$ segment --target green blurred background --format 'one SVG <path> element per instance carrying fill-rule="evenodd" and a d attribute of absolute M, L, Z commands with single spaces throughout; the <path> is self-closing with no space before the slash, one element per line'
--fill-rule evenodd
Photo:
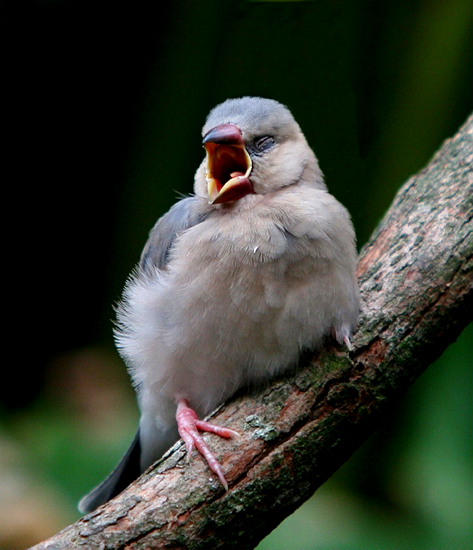
<path fill-rule="evenodd" d="M 0 548 L 19 549 L 40 541 L 79 517 L 75 502 L 114 466 L 136 429 L 138 414 L 125 369 L 114 351 L 112 337 L 113 306 L 155 220 L 182 194 L 192 191 L 193 174 L 203 156 L 199 132 L 209 108 L 229 97 L 259 94 L 288 104 L 317 155 L 331 191 L 352 213 L 361 249 L 404 180 L 422 168 L 442 142 L 456 131 L 472 109 L 473 57 L 471 0 L 261 2 L 210 0 L 195 1 L 119 3 L 70 0 L 3 1 L 1 5 L 4 147 L 3 178 L 6 257 L 4 294 L 9 332 L 3 342 L 3 376 L 0 393 Z M 315 496 L 257 547 L 264 550 L 407 549 L 473 549 L 472 324 L 454 345 L 427 371 L 369 441 Z"/>

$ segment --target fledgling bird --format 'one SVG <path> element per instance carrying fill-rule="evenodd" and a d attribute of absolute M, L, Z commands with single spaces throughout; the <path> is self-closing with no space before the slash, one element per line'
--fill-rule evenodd
<path fill-rule="evenodd" d="M 116 342 L 136 387 L 142 417 L 136 438 L 114 473 L 80 502 L 80 511 L 89 512 L 116 495 L 157 459 L 181 436 L 189 455 L 195 446 L 226 488 L 223 470 L 201 435 L 202 430 L 228 438 L 236 434 L 232 431 L 200 420 L 240 388 L 267 380 L 296 365 L 302 352 L 320 347 L 328 336 L 349 347 L 359 314 L 359 294 L 355 275 L 356 255 L 354 230 L 346 209 L 327 191 L 318 162 L 290 111 L 277 101 L 256 97 L 244 97 L 225 101 L 211 111 L 202 130 L 206 157 L 195 174 L 194 195 L 180 200 L 154 225 L 138 266 L 127 283 L 117 314 Z"/>

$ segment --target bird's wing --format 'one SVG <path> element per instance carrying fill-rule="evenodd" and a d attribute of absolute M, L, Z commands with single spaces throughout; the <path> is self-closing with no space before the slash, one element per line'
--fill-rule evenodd
<path fill-rule="evenodd" d="M 158 221 L 151 231 L 147 242 L 142 253 L 140 261 L 140 268 L 146 271 L 153 269 L 163 269 L 167 264 L 169 257 L 169 253 L 177 236 L 185 230 L 198 224 L 205 220 L 209 212 L 207 203 L 198 197 L 193 196 L 182 199 L 178 202 L 163 216 Z"/>
<path fill-rule="evenodd" d="M 142 253 L 139 265 L 142 271 L 152 273 L 165 268 L 169 258 L 169 254 L 174 242 L 178 235 L 187 229 L 205 220 L 208 214 L 208 205 L 206 201 L 195 197 L 189 197 L 181 200 L 172 207 L 169 212 L 160 218 L 150 233 L 149 238 Z M 80 511 L 86 513 L 91 511 L 120 493 L 124 489 L 142 473 L 142 448 L 140 442 L 140 430 L 139 430 L 129 449 L 116 468 L 105 480 L 82 499 L 79 504 Z"/>

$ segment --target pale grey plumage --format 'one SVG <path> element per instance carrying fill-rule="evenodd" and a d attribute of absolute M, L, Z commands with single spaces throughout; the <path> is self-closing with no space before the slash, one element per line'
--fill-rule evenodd
<path fill-rule="evenodd" d="M 128 366 L 136 388 L 142 415 L 139 429 L 141 470 L 150 465 L 177 439 L 176 402 L 181 399 L 188 401 L 199 415 L 206 415 L 241 387 L 266 380 L 295 365 L 304 350 L 318 348 L 329 335 L 346 344 L 356 325 L 359 311 L 359 297 L 355 274 L 356 256 L 354 231 L 347 211 L 327 190 L 316 159 L 288 109 L 274 100 L 246 97 L 226 101 L 211 111 L 203 128 L 204 136 L 214 128 L 229 124 L 239 128 L 252 163 L 250 178 L 254 192 L 222 204 L 209 204 L 207 162 L 203 161 L 195 176 L 195 196 L 183 199 L 158 221 L 151 233 L 139 266 L 128 282 L 118 313 L 117 345 Z M 82 503 L 81 510 L 90 510 L 115 493 L 109 489 L 116 482 L 112 476 L 105 491 L 100 488 Z"/>

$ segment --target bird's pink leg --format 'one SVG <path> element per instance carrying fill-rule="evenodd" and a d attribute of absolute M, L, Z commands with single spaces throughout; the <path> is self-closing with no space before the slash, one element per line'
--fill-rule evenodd
<path fill-rule="evenodd" d="M 225 489 L 228 490 L 228 485 L 219 462 L 207 445 L 199 431 L 203 431 L 210 432 L 225 438 L 229 438 L 240 435 L 233 430 L 225 428 L 200 420 L 197 414 L 189 405 L 188 400 L 180 399 L 177 405 L 176 419 L 178 424 L 178 431 L 185 443 L 188 456 L 191 456 L 194 446 L 206 460 L 210 468 L 218 477 Z"/>

